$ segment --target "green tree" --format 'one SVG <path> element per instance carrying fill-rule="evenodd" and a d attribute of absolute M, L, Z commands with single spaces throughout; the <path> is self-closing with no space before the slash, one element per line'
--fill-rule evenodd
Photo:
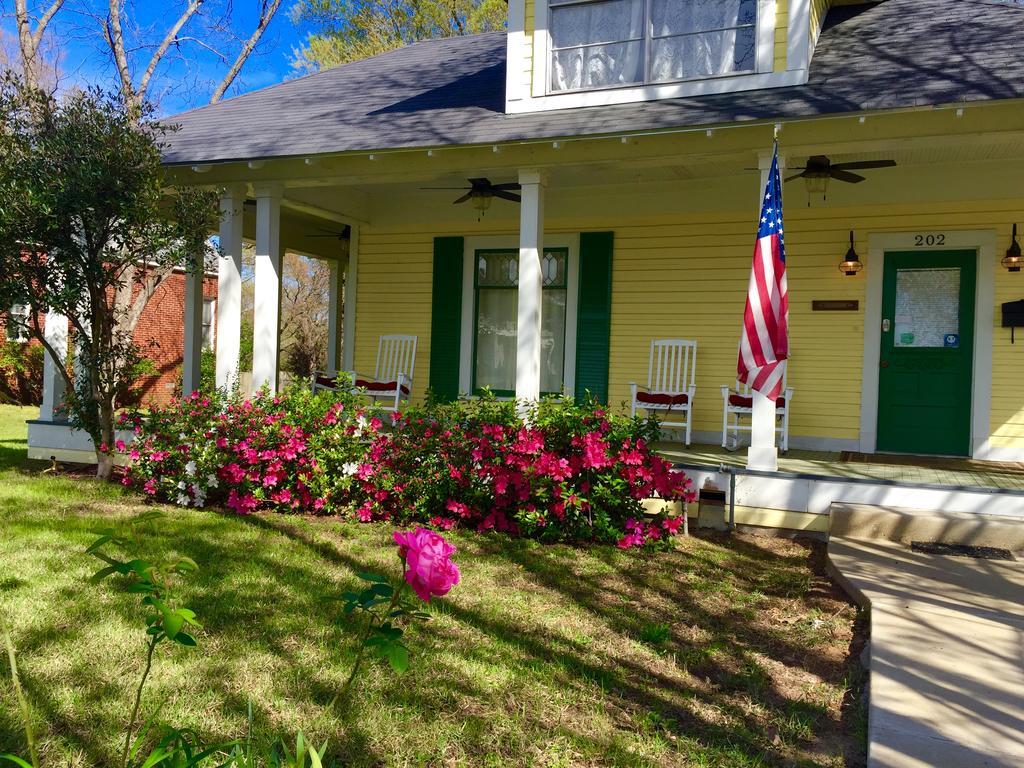
<path fill-rule="evenodd" d="M 154 121 L 146 109 L 140 121 L 138 107 L 121 96 L 96 90 L 75 92 L 59 100 L 9 77 L 0 84 L 0 308 L 20 304 L 30 307 L 28 333 L 58 358 L 64 357 L 48 343 L 40 317 L 52 310 L 68 316 L 72 331 L 77 374 L 64 370 L 71 423 L 87 431 L 95 444 L 99 478 L 111 477 L 117 405 L 135 379 L 142 359 L 133 337 L 138 316 L 132 309 L 132 297 L 150 290 L 153 273 L 173 265 L 199 271 L 210 256 L 206 239 L 216 222 L 215 193 L 187 187 L 168 192 L 160 155 L 162 140 L 169 128 Z"/>
<path fill-rule="evenodd" d="M 297 51 L 293 65 L 299 70 L 314 71 L 373 56 L 420 40 L 449 37 L 504 29 L 507 21 L 507 0 L 298 0 L 291 13 L 296 23 L 308 23 L 317 30 L 308 36 L 304 47 Z"/>

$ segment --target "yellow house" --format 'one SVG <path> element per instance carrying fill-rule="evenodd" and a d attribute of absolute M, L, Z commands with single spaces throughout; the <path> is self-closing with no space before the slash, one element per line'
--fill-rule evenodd
<path fill-rule="evenodd" d="M 542 393 L 595 394 L 615 408 L 629 408 L 631 382 L 647 380 L 652 339 L 685 339 L 697 342 L 691 442 L 723 444 L 723 386 L 732 386 L 761 193 L 776 134 L 783 171 L 790 317 L 789 446 L 794 451 L 937 454 L 991 461 L 1024 462 L 1024 353 L 1006 322 L 1024 322 L 1011 303 L 1024 298 L 1014 226 L 1024 221 L 1024 53 L 1005 36 L 1024 22 L 1024 9 L 1004 3 L 949 0 L 843 3 L 824 0 L 510 0 L 508 31 L 421 43 L 179 115 L 165 156 L 177 182 L 223 188 L 217 380 L 231 379 L 238 342 L 238 277 L 242 238 L 256 241 L 256 382 L 276 383 L 280 252 L 285 248 L 337 261 L 334 316 L 329 368 L 373 371 L 382 335 L 403 334 L 417 337 L 411 398 L 471 396 L 484 387 L 528 398 Z M 747 500 L 746 505 L 814 516 L 838 498 L 808 480 L 777 476 L 790 485 Z M 1021 512 L 1021 493 L 962 499 L 946 492 L 941 503 L 952 509 Z M 871 485 L 848 499 L 921 500 L 920 488 L 898 495 Z M 820 530 L 822 522 L 790 516 L 757 519 Z M 708 466 L 700 481 L 724 481 Z"/>

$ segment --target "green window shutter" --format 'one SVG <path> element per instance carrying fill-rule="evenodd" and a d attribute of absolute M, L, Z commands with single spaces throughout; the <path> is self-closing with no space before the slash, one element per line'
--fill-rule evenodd
<path fill-rule="evenodd" d="M 434 241 L 433 264 L 430 367 L 429 386 L 437 400 L 448 402 L 457 399 L 459 395 L 459 377 L 462 307 L 463 259 L 464 243 L 463 237 L 435 237 Z"/>
<path fill-rule="evenodd" d="M 580 234 L 580 256 L 575 391 L 576 398 L 581 398 L 588 392 L 603 403 L 607 404 L 610 348 L 612 261 L 614 236 L 612 232 L 593 232 Z"/>

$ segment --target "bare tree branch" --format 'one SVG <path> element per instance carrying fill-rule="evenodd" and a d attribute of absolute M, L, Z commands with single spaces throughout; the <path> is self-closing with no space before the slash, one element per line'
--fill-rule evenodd
<path fill-rule="evenodd" d="M 122 0 L 109 0 L 109 7 L 108 16 L 104 25 L 104 31 L 106 39 L 113 55 L 114 60 L 121 82 L 123 93 L 126 100 L 134 100 L 136 96 L 132 81 L 131 72 L 129 65 L 124 43 L 124 37 L 120 14 Z"/>
<path fill-rule="evenodd" d="M 27 5 L 27 0 L 15 0 L 15 16 L 21 56 L 22 74 L 26 84 L 31 88 L 39 88 L 42 62 L 40 60 L 40 48 L 47 28 L 54 16 L 64 4 L 65 0 L 54 0 L 44 13 L 37 20 L 35 30 L 32 29 L 32 22 Z"/>
<path fill-rule="evenodd" d="M 215 90 L 210 99 L 210 103 L 218 102 L 237 77 L 245 63 L 255 49 L 269 24 L 281 5 L 281 0 L 264 0 L 257 25 L 249 39 L 244 43 L 238 55 L 225 76 Z"/>
<path fill-rule="evenodd" d="M 151 58 L 149 63 L 139 82 L 136 94 L 140 100 L 144 98 L 150 81 L 157 67 L 169 48 L 176 40 L 178 33 L 199 10 L 205 0 L 190 0 L 187 7 L 167 32 L 163 39 Z M 115 3 L 119 0 L 111 0 L 111 3 Z"/>

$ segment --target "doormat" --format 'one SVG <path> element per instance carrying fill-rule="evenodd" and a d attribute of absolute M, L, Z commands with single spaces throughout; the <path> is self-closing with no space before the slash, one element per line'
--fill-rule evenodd
<path fill-rule="evenodd" d="M 919 553 L 965 557 L 990 560 L 1016 560 L 1009 550 L 1002 548 L 933 542 L 911 541 L 911 550 Z"/>
<path fill-rule="evenodd" d="M 1005 472 L 1015 474 L 1024 473 L 1024 463 L 1012 462 L 980 461 L 966 458 L 936 457 L 896 454 L 871 454 L 849 451 L 841 451 L 840 458 L 842 462 L 851 463 L 899 465 L 949 471 Z"/>

